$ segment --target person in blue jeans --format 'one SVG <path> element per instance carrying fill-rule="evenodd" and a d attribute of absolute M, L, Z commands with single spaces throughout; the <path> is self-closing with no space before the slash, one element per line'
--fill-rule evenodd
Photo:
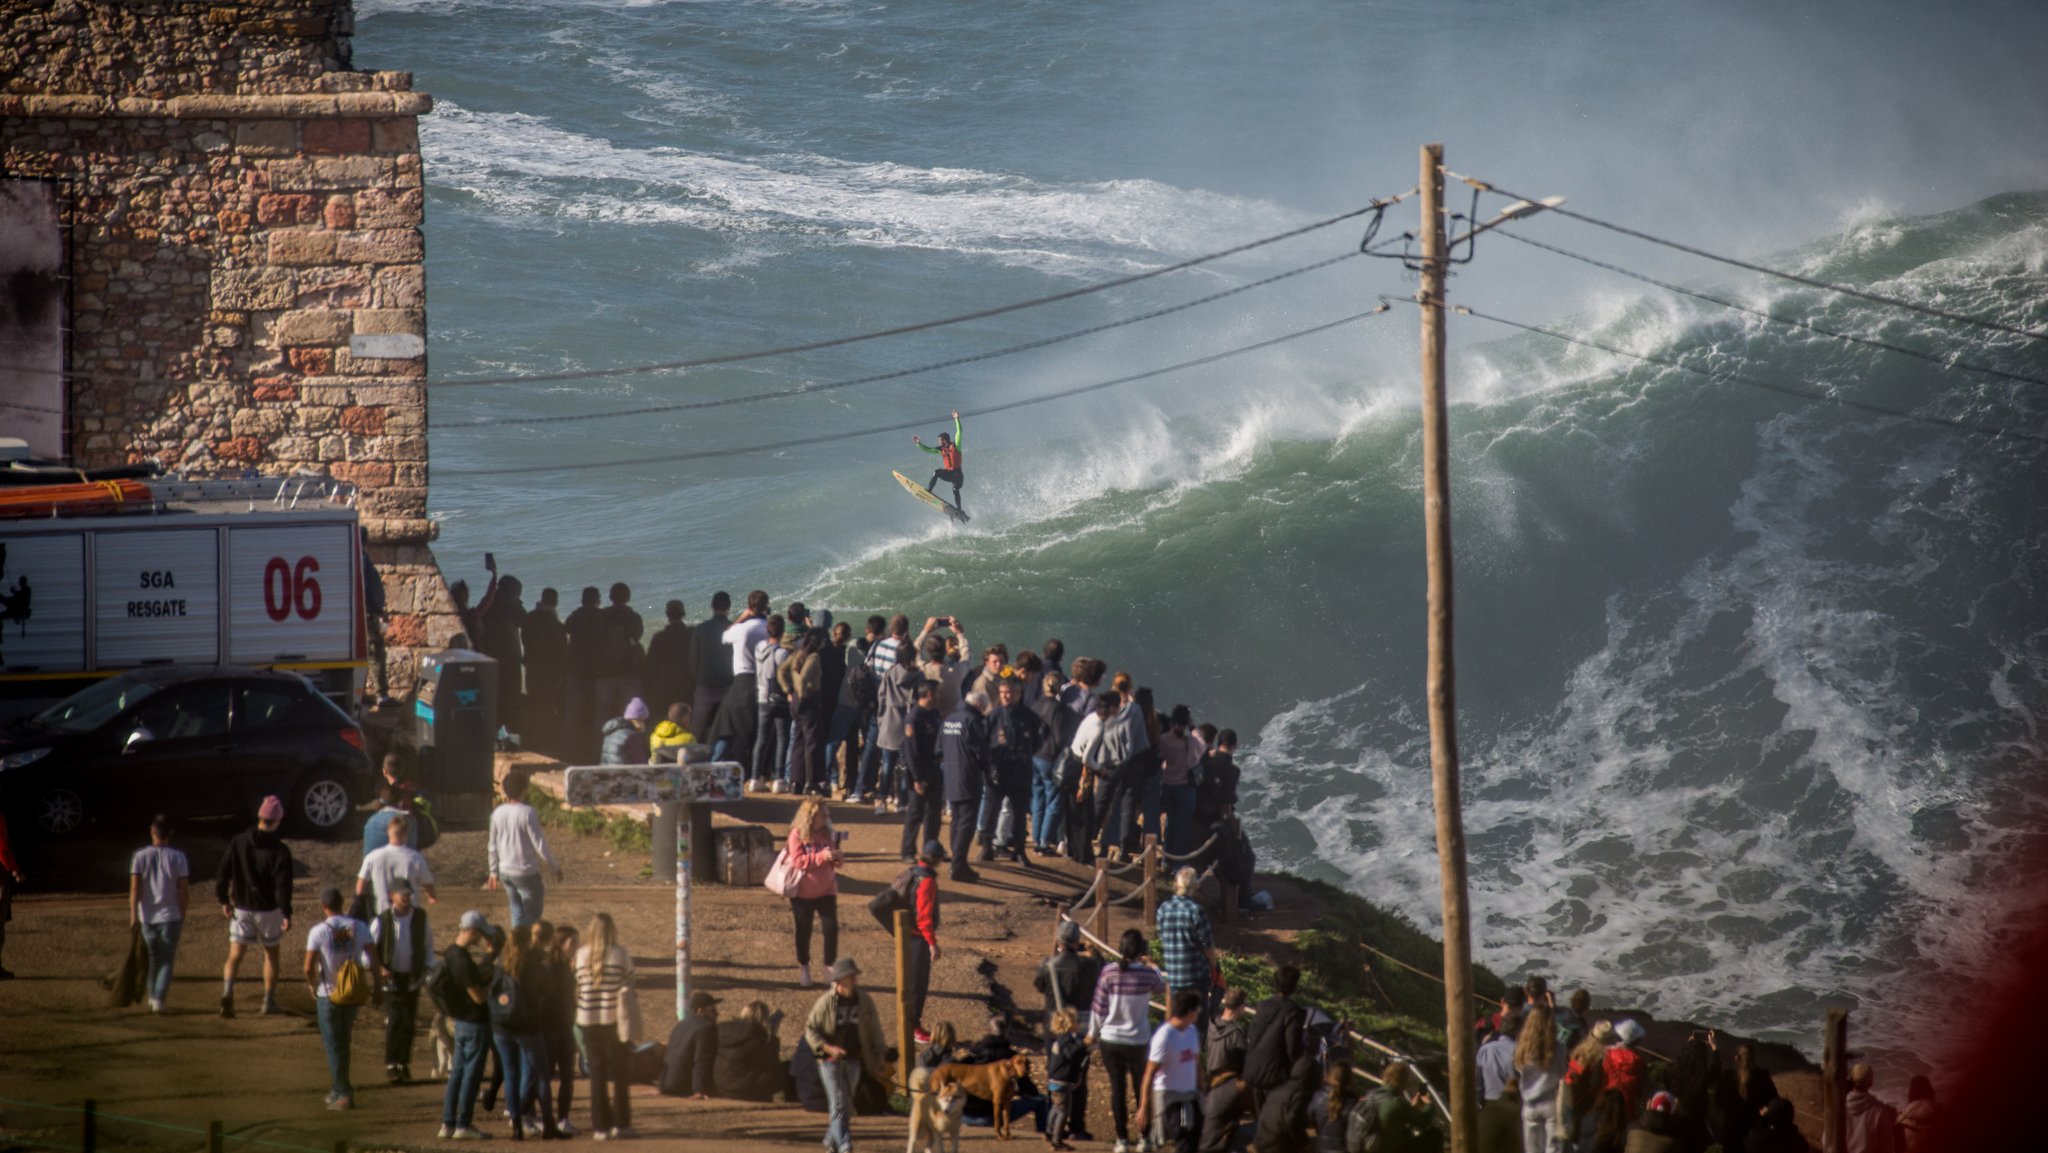
<path fill-rule="evenodd" d="M 511 1114 L 512 1137 L 518 1139 L 535 1136 L 558 1140 L 552 1099 L 543 1082 L 546 1057 L 544 1004 L 553 991 L 549 986 L 549 963 L 545 947 L 536 947 L 533 926 L 523 925 L 509 933 L 506 946 L 498 958 L 489 998 L 493 1043 L 506 1077 L 505 1100 Z M 537 1120 L 527 1113 L 537 1105 L 539 1116 Z"/>
<path fill-rule="evenodd" d="M 474 1113 L 485 1070 L 486 1055 L 492 1046 L 492 1032 L 486 1003 L 489 984 L 487 973 L 477 964 L 470 950 L 482 941 L 489 924 L 483 913 L 474 909 L 462 914 L 454 944 L 444 952 L 442 986 L 435 994 L 437 1008 L 451 1019 L 454 1044 L 451 1067 L 444 1094 L 440 1139 L 484 1140 L 488 1135 L 474 1128 Z"/>
<path fill-rule="evenodd" d="M 330 1069 L 331 1083 L 326 1102 L 330 1111 L 353 1108 L 353 1089 L 350 1077 L 350 1061 L 354 1023 L 360 1004 L 335 1004 L 336 984 L 343 965 L 353 959 L 365 979 L 374 971 L 369 953 L 371 935 L 366 925 L 343 914 L 344 902 L 340 889 L 330 886 L 320 896 L 325 918 L 308 933 L 304 964 L 305 981 L 315 997 L 317 1018 Z"/>
<path fill-rule="evenodd" d="M 1159 741 L 1161 756 L 1161 805 L 1165 818 L 1164 850 L 1177 857 L 1188 855 L 1199 843 L 1194 826 L 1199 781 L 1197 774 L 1208 749 L 1194 729 L 1191 711 L 1185 704 L 1176 704 L 1170 714 L 1168 728 Z"/>
<path fill-rule="evenodd" d="M 849 957 L 838 958 L 830 972 L 832 987 L 819 998 L 806 1018 L 803 1040 L 816 1058 L 827 1101 L 828 1125 L 823 1144 L 829 1153 L 853 1153 L 850 1125 L 854 1110 L 854 1093 L 860 1082 L 864 1062 L 868 1069 L 886 1069 L 879 1014 L 870 995 L 858 989 L 859 966 Z"/>
<path fill-rule="evenodd" d="M 138 851 L 132 858 L 129 907 L 132 925 L 140 927 L 149 959 L 147 998 L 151 1013 L 162 1013 L 169 989 L 175 958 L 189 902 L 189 862 L 183 853 L 169 845 L 173 827 L 167 817 L 159 813 L 150 824 L 150 847 Z"/>
<path fill-rule="evenodd" d="M 1040 681 L 1041 692 L 1029 705 L 1044 724 L 1045 734 L 1042 743 L 1032 756 L 1032 788 L 1030 800 L 1030 830 L 1034 850 L 1042 855 L 1049 854 L 1063 841 L 1067 820 L 1066 794 L 1060 787 L 1064 758 L 1080 718 L 1058 698 L 1064 679 L 1059 673 L 1046 673 Z"/>

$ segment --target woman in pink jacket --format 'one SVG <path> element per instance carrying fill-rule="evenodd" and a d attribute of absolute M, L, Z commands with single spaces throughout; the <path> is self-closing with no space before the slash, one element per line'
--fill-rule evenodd
<path fill-rule="evenodd" d="M 794 917 L 800 988 L 812 987 L 810 947 L 814 920 L 823 921 L 823 964 L 828 968 L 836 961 L 839 923 L 837 914 L 838 870 L 844 858 L 824 799 L 810 796 L 800 805 L 786 841 L 787 864 L 800 878 L 789 898 Z"/>

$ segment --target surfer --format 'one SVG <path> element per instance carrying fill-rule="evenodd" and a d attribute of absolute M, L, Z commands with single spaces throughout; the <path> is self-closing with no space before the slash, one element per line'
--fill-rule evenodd
<path fill-rule="evenodd" d="M 965 515 L 961 504 L 961 490 L 963 479 L 961 450 L 965 444 L 958 411 L 954 410 L 952 414 L 954 425 L 953 433 L 939 432 L 938 447 L 926 446 L 920 436 L 913 436 L 913 443 L 925 452 L 941 456 L 940 465 L 926 486 L 926 491 L 931 492 L 939 481 L 946 480 L 952 486 L 954 510 Z"/>

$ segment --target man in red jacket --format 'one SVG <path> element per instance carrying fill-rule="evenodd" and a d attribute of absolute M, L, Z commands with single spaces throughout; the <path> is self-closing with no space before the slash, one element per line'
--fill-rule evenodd
<path fill-rule="evenodd" d="M 937 937 L 940 920 L 939 903 L 939 886 L 936 867 L 942 856 L 942 846 L 935 838 L 925 842 L 916 862 L 912 867 L 907 896 L 912 916 L 913 929 L 908 952 L 908 975 L 909 981 L 908 1004 L 909 1016 L 915 1028 L 915 1038 L 918 1044 L 929 1043 L 930 1035 L 921 1025 L 922 1012 L 929 990 L 931 971 L 941 952 Z"/>

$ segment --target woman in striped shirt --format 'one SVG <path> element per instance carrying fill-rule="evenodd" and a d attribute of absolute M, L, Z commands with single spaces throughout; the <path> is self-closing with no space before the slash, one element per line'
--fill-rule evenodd
<path fill-rule="evenodd" d="M 597 913 L 586 930 L 587 943 L 575 953 L 576 995 L 575 1033 L 590 1067 L 590 1091 L 593 1135 L 594 1139 L 623 1139 L 637 1136 L 631 1125 L 627 1047 L 636 1026 L 631 990 L 633 971 L 629 952 L 617 944 L 615 924 L 609 914 Z"/>
<path fill-rule="evenodd" d="M 1120 960 L 1102 968 L 1091 1006 L 1089 1040 L 1096 1043 L 1110 1082 L 1112 1117 L 1117 1137 L 1114 1153 L 1127 1153 L 1133 1147 L 1129 1139 L 1130 1096 L 1137 1092 L 1145 1068 L 1152 1029 L 1149 1017 L 1150 1000 L 1166 995 L 1165 977 L 1147 961 L 1148 942 L 1141 930 L 1125 930 L 1119 942 Z M 1147 1147 L 1142 1132 L 1135 1147 L 1142 1152 Z"/>

